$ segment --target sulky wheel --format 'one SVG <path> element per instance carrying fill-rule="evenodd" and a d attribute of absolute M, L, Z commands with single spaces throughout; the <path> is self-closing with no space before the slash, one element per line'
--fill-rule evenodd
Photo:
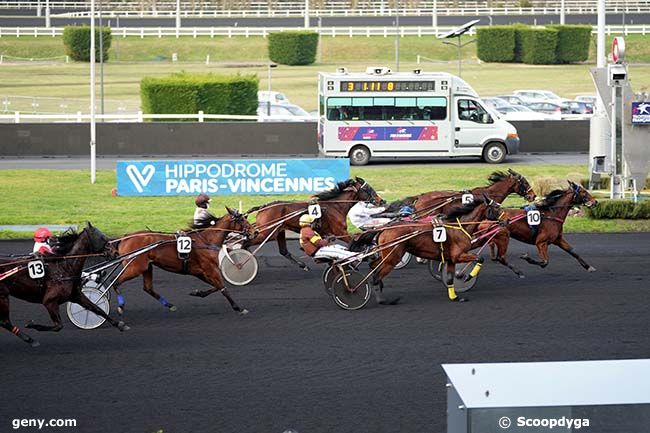
<path fill-rule="evenodd" d="M 363 274 L 355 270 L 345 269 L 345 276 L 339 273 L 333 283 L 333 298 L 336 304 L 341 308 L 347 310 L 357 310 L 362 308 L 369 302 L 371 295 L 371 289 L 368 281 L 363 281 L 365 277 Z"/>
<path fill-rule="evenodd" d="M 454 288 L 457 293 L 463 293 L 472 289 L 477 282 L 478 276 L 468 281 L 464 281 L 464 273 L 469 273 L 472 269 L 474 262 L 472 262 L 467 264 L 463 263 L 456 265 L 456 274 L 454 280 Z M 445 265 L 440 262 L 431 259 L 428 263 L 428 269 L 431 274 L 436 280 L 441 281 L 445 288 L 447 288 L 445 275 L 446 271 Z"/>
<path fill-rule="evenodd" d="M 221 249 L 219 256 L 219 263 L 222 275 L 229 282 L 234 285 L 241 286 L 248 284 L 255 278 L 258 272 L 258 262 L 252 253 L 244 249 L 237 249 L 228 251 Z"/>
<path fill-rule="evenodd" d="M 409 264 L 411 259 L 412 259 L 412 255 L 408 252 L 405 252 L 398 263 L 397 264 L 394 268 L 395 270 L 400 269 L 405 267 Z"/>
<path fill-rule="evenodd" d="M 329 296 L 333 296 L 333 284 L 336 277 L 338 273 L 332 266 L 327 266 L 324 271 L 322 277 L 323 284 L 326 292 Z"/>
<path fill-rule="evenodd" d="M 106 319 L 92 312 L 85 309 L 76 303 L 68 302 L 67 309 L 67 313 L 70 320 L 77 328 L 88 330 L 97 328 L 103 324 L 106 320 Z M 82 293 L 92 302 L 107 314 L 109 314 L 110 308 L 110 304 L 108 298 L 97 288 L 87 286 L 82 289 Z"/>

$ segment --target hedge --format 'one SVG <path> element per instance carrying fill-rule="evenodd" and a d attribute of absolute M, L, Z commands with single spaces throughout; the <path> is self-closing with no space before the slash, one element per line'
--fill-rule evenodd
<path fill-rule="evenodd" d="M 523 62 L 529 64 L 551 64 L 556 63 L 556 49 L 558 41 L 558 30 L 547 28 L 523 28 L 520 30 L 521 36 L 521 57 Z"/>
<path fill-rule="evenodd" d="M 492 26 L 490 27 L 481 27 L 477 29 L 477 55 L 480 60 L 487 62 L 511 62 L 514 60 L 515 42 L 515 30 L 513 26 Z"/>
<path fill-rule="evenodd" d="M 522 30 L 529 29 L 530 27 L 524 24 L 513 24 L 515 44 L 514 49 L 514 61 L 518 63 L 523 62 L 522 57 Z"/>
<path fill-rule="evenodd" d="M 63 36 L 66 53 L 72 60 L 90 62 L 90 26 L 65 26 Z M 96 27 L 95 32 L 95 44 L 96 62 L 100 62 L 100 56 L 99 35 L 102 34 L 102 43 L 103 61 L 106 61 L 110 58 L 108 53 L 111 45 L 111 31 L 110 27 Z"/>
<path fill-rule="evenodd" d="M 268 39 L 268 49 L 269 59 L 276 63 L 288 65 L 308 65 L 314 63 L 318 45 L 318 34 L 314 32 L 304 31 L 288 31 L 286 32 L 270 33 Z"/>
<path fill-rule="evenodd" d="M 650 201 L 644 201 L 636 203 L 624 200 L 603 200 L 596 206 L 591 208 L 587 208 L 587 215 L 592 218 L 597 219 L 650 219 Z"/>
<path fill-rule="evenodd" d="M 565 63 L 582 62 L 587 60 L 589 56 L 589 51 L 591 40 L 592 27 L 588 25 L 557 25 L 546 27 L 558 30 L 558 41 L 556 51 L 556 59 L 557 63 Z"/>
<path fill-rule="evenodd" d="M 145 77 L 141 80 L 140 92 L 143 112 L 150 114 L 193 114 L 202 111 L 207 114 L 255 115 L 257 110 L 258 102 L 257 96 L 258 80 L 255 75 L 232 75 L 228 76 L 211 74 L 195 75 L 180 73 L 163 78 Z"/>

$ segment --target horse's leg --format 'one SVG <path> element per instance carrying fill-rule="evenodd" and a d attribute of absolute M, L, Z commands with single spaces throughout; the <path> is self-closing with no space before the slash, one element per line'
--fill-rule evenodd
<path fill-rule="evenodd" d="M 525 260 L 529 263 L 535 265 L 545 268 L 548 264 L 548 244 L 547 240 L 537 241 L 536 245 L 540 259 L 540 260 L 535 259 L 531 257 L 527 254 L 522 255 L 521 258 Z"/>
<path fill-rule="evenodd" d="M 0 326 L 15 335 L 23 341 L 29 344 L 33 347 L 36 347 L 40 345 L 37 341 L 33 339 L 26 334 L 21 331 L 18 327 L 13 325 L 9 317 L 9 297 L 5 295 L 0 295 Z"/>
<path fill-rule="evenodd" d="M 121 331 L 126 331 L 130 329 L 123 321 L 117 321 L 112 318 L 83 294 L 80 290 L 79 292 L 71 294 L 69 301 L 76 303 L 82 307 L 104 318 L 113 326 L 117 328 Z"/>
<path fill-rule="evenodd" d="M 309 270 L 308 266 L 303 262 L 295 258 L 288 250 L 286 240 L 286 234 L 284 230 L 280 230 L 277 234 L 276 241 L 277 242 L 280 254 L 306 271 L 310 271 Z"/>
<path fill-rule="evenodd" d="M 382 251 L 382 257 L 373 263 L 373 269 L 377 266 L 380 266 L 378 271 L 373 274 L 372 280 L 376 301 L 381 305 L 395 305 L 400 301 L 400 297 L 390 299 L 386 299 L 383 295 L 383 278 L 389 274 L 399 262 L 404 252 L 403 249 L 394 249 L 392 253 L 384 252 L 391 255 L 387 258 L 384 257 Z M 400 250 L 402 254 L 399 254 Z M 378 265 L 374 265 L 375 262 Z"/>
<path fill-rule="evenodd" d="M 214 288 L 203 291 L 195 290 L 189 294 L 193 296 L 205 297 L 217 291 L 220 291 L 230 304 L 232 309 L 243 315 L 248 314 L 248 310 L 239 306 L 226 289 L 224 282 L 218 268 L 212 267 L 206 272 L 201 270 L 200 272 L 192 273 L 194 275 L 205 282 L 212 285 Z"/>
<path fill-rule="evenodd" d="M 595 272 L 597 269 L 590 265 L 576 253 L 572 246 L 561 236 L 554 243 L 563 250 L 567 252 L 579 262 L 583 268 L 584 268 L 589 272 Z"/>
<path fill-rule="evenodd" d="M 27 328 L 34 329 L 40 332 L 49 331 L 56 332 L 60 331 L 63 327 L 61 320 L 59 308 L 59 304 L 57 299 L 46 299 L 43 304 L 48 312 L 53 323 L 53 325 L 45 325 L 37 324 L 30 320 L 25 326 Z"/>
<path fill-rule="evenodd" d="M 163 296 L 159 294 L 154 290 L 153 283 L 153 266 L 150 262 L 148 268 L 142 275 L 143 277 L 143 290 L 155 299 L 162 305 L 167 308 L 171 311 L 176 311 L 177 309 L 175 305 L 171 303 Z"/>
<path fill-rule="evenodd" d="M 448 297 L 450 301 L 455 302 L 465 302 L 469 299 L 462 297 L 458 297 L 455 291 L 454 282 L 456 269 L 455 271 L 455 263 L 448 261 L 446 267 L 446 281 L 448 292 Z"/>
<path fill-rule="evenodd" d="M 123 283 L 132 279 L 140 275 L 148 269 L 149 265 L 148 260 L 144 257 L 140 256 L 135 260 L 131 262 L 123 262 L 123 266 L 126 266 L 126 270 L 122 273 L 113 286 L 113 290 L 116 292 L 118 306 L 117 311 L 120 316 L 124 315 L 125 303 L 125 299 L 119 286 Z"/>

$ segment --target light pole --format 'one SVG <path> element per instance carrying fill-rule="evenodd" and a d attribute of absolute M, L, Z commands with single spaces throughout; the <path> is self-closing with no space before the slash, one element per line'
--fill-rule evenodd
<path fill-rule="evenodd" d="M 176 28 L 176 35 L 178 38 L 181 25 L 181 19 L 180 12 L 181 14 L 180 4 L 180 0 L 176 0 L 176 22 L 175 20 Z"/>
<path fill-rule="evenodd" d="M 396 72 L 399 72 L 399 8 L 400 4 L 399 0 L 397 0 L 396 3 L 396 7 L 395 30 L 395 56 L 396 68 Z"/>
<path fill-rule="evenodd" d="M 566 24 L 565 19 L 565 0 L 561 0 L 560 5 L 560 24 L 562 25 Z"/>
<path fill-rule="evenodd" d="M 270 62 L 268 65 L 268 91 L 267 112 L 267 116 L 269 116 L 270 118 L 271 112 L 271 91 L 272 87 L 271 83 L 272 75 L 271 73 L 272 69 L 277 67 L 277 64 Z"/>
<path fill-rule="evenodd" d="M 433 0 L 432 19 L 432 26 L 435 30 L 436 28 L 436 35 L 437 37 L 438 17 L 437 4 L 437 0 Z"/>
<path fill-rule="evenodd" d="M 91 0 L 90 27 L 91 36 L 90 37 L 90 141 L 91 163 L 91 182 L 93 185 L 96 181 L 96 137 L 95 86 L 95 62 L 96 58 L 95 51 L 95 0 Z"/>
<path fill-rule="evenodd" d="M 305 0 L 304 20 L 304 28 L 308 28 L 310 27 L 309 10 L 309 0 Z"/>
<path fill-rule="evenodd" d="M 104 64 L 103 59 L 104 55 L 103 50 L 103 31 L 102 10 L 102 6 L 103 0 L 99 0 L 99 43 L 100 65 L 100 111 L 103 116 L 105 114 L 104 107 Z"/>
<path fill-rule="evenodd" d="M 51 25 L 50 14 L 49 0 L 46 0 L 45 13 L 46 22 L 46 26 L 48 29 Z"/>

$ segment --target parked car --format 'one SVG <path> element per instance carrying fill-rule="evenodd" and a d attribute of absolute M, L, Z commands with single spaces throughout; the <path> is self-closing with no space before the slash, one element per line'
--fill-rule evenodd
<path fill-rule="evenodd" d="M 512 105 L 524 105 L 525 101 L 520 96 L 514 95 L 500 95 L 496 97 L 499 98 L 507 102 Z"/>
<path fill-rule="evenodd" d="M 501 107 L 506 107 L 510 105 L 509 102 L 506 101 L 498 97 L 484 97 L 486 98 L 482 98 L 482 101 L 493 108 L 497 109 Z"/>
<path fill-rule="evenodd" d="M 593 106 L 595 106 L 597 102 L 597 96 L 595 95 L 579 95 L 575 97 L 575 101 L 588 103 L 592 105 Z"/>
<path fill-rule="evenodd" d="M 593 106 L 585 102 L 577 101 L 565 101 L 561 104 L 562 114 L 562 118 L 568 119 L 572 119 L 587 118 L 593 114 Z"/>
<path fill-rule="evenodd" d="M 536 112 L 540 113 L 544 113 L 554 118 L 554 119 L 559 120 L 562 118 L 562 109 L 561 105 L 553 102 L 536 102 L 534 103 L 527 104 L 527 107 Z"/>
<path fill-rule="evenodd" d="M 500 115 L 504 120 L 511 121 L 518 121 L 541 120 L 555 120 L 552 116 L 542 113 L 536 112 L 532 110 L 527 107 L 520 105 L 512 105 L 507 107 L 502 107 L 498 109 Z"/>
<path fill-rule="evenodd" d="M 516 95 L 524 98 L 529 101 L 535 100 L 536 101 L 546 101 L 551 102 L 560 103 L 566 99 L 562 98 L 554 93 L 550 91 L 540 90 L 518 90 L 512 93 Z"/>
<path fill-rule="evenodd" d="M 259 102 L 257 111 L 258 121 L 263 122 L 283 121 L 304 122 L 316 121 L 316 119 L 299 106 L 291 104 L 272 104 L 270 105 L 266 102 Z"/>
<path fill-rule="evenodd" d="M 280 92 L 272 91 L 258 91 L 258 102 L 268 102 L 279 105 L 284 105 L 291 104 L 286 95 Z"/>

